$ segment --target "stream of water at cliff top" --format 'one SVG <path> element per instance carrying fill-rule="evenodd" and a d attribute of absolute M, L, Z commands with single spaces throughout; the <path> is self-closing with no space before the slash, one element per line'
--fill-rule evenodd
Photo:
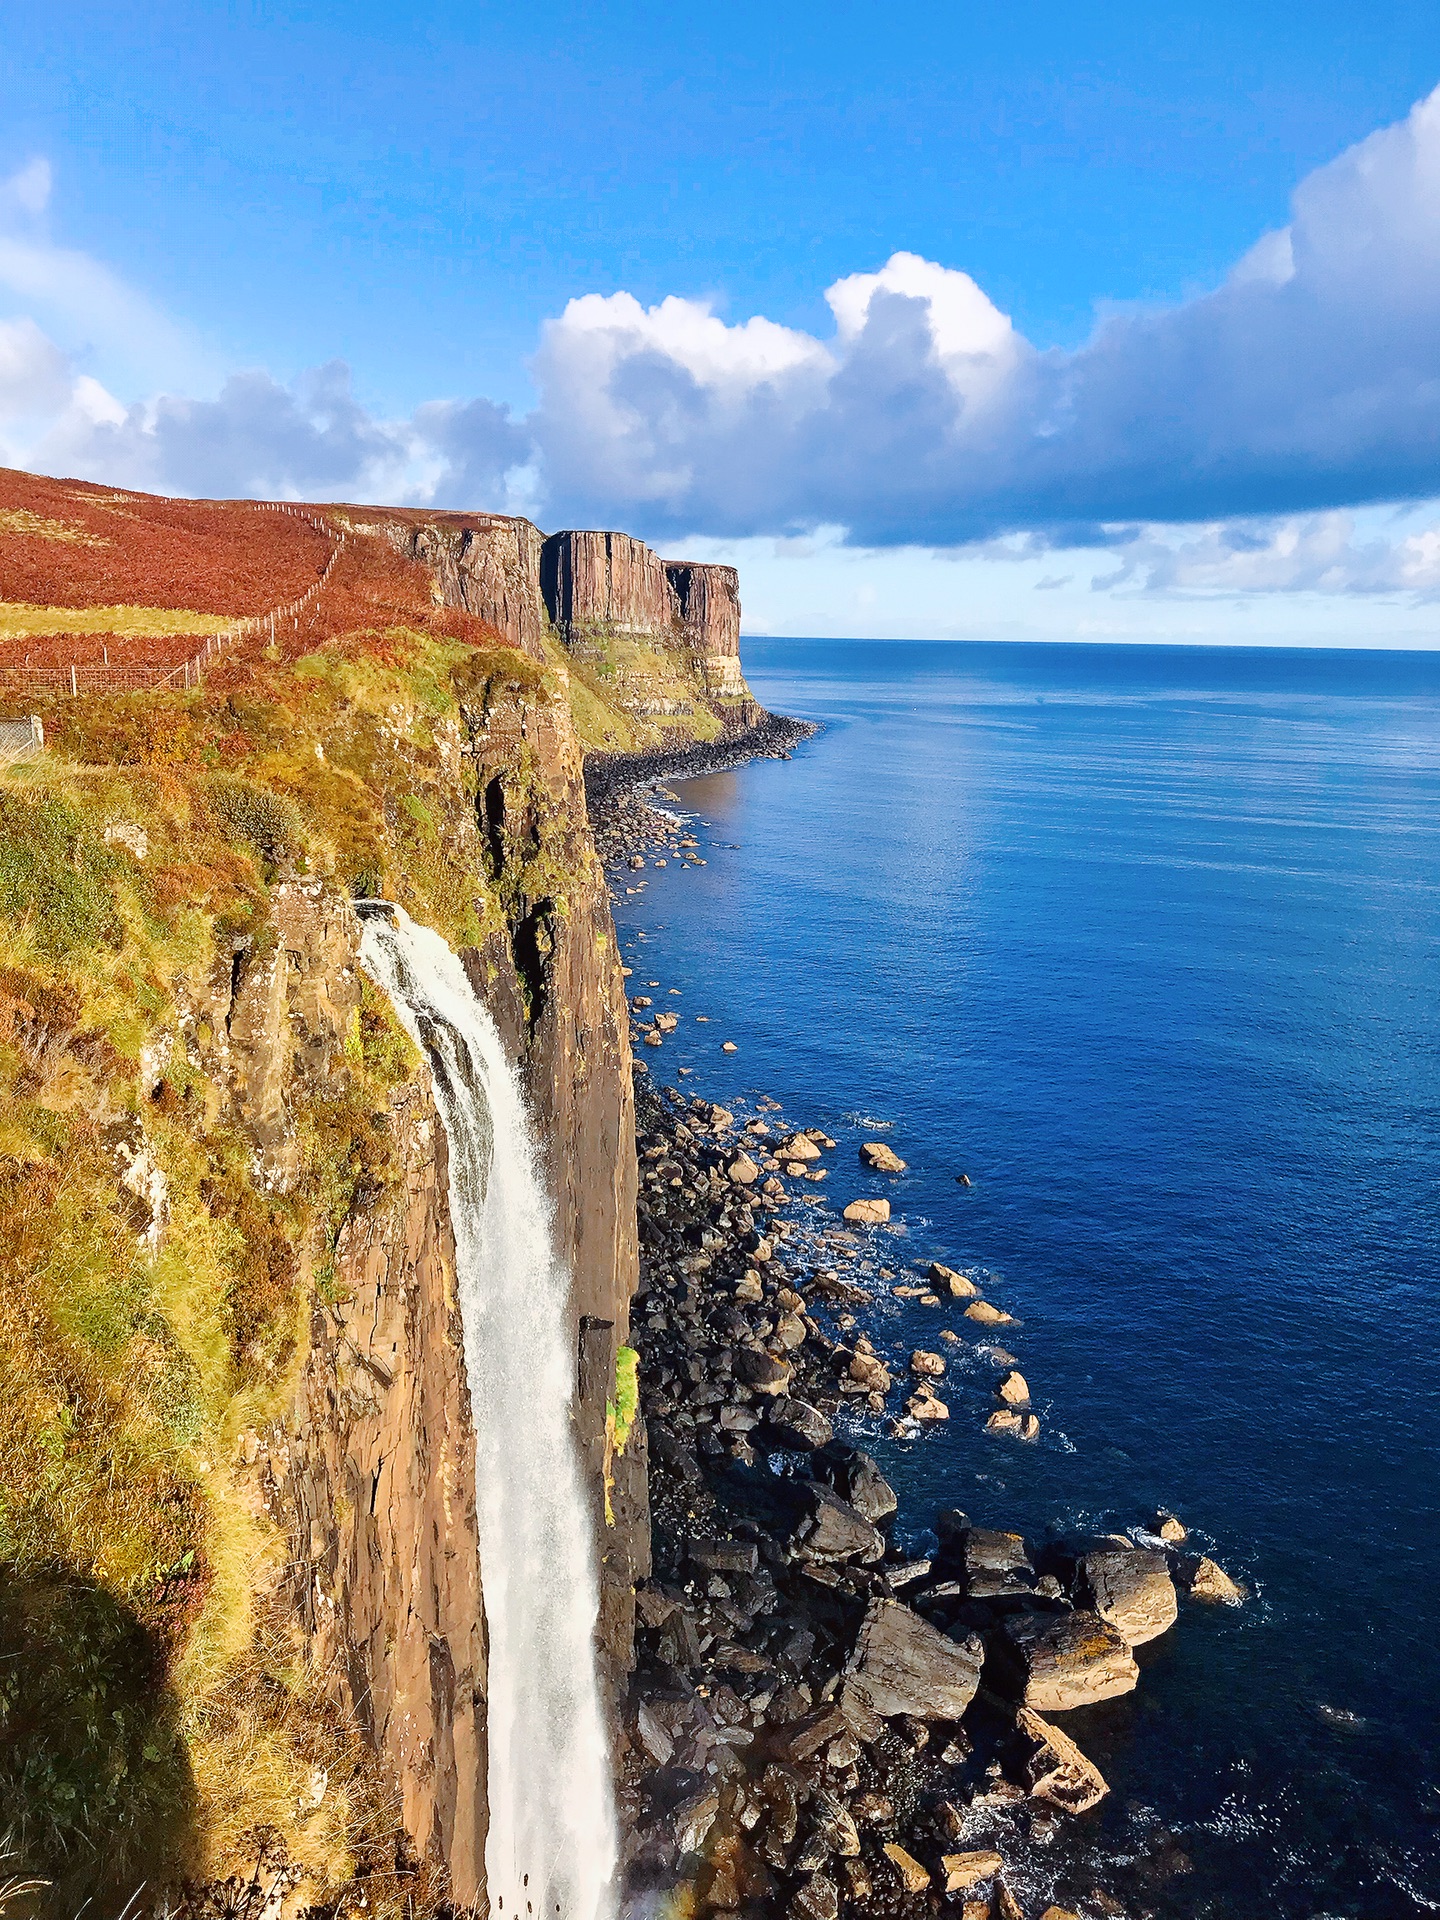
<path fill-rule="evenodd" d="M 441 938 L 394 907 L 366 909 L 360 959 L 430 1063 L 437 1103 L 449 1143 L 449 1196 L 474 1424 L 480 1555 L 489 1647 L 487 1718 L 489 1823 L 486 1864 L 491 1914 L 602 1920 L 610 1911 L 617 1842 L 592 1646 L 598 1601 L 591 1522 L 583 1493 L 569 1418 L 575 1367 L 567 1334 L 569 1277 L 554 1249 L 550 1210 L 539 1175 L 533 1125 L 492 1019 L 476 998 L 458 957 Z"/>

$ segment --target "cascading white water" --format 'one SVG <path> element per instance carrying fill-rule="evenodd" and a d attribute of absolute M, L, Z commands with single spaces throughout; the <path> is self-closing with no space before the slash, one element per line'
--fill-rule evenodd
<path fill-rule="evenodd" d="M 388 904 L 364 903 L 361 960 L 431 1064 L 435 1095 L 449 1143 L 449 1195 L 476 1441 L 476 1478 L 482 1581 L 489 1642 L 487 1875 L 491 1915 L 509 1920 L 606 1920 L 613 1907 L 616 1834 L 593 1645 L 598 1602 L 593 1536 L 570 1422 L 576 1358 L 568 1333 L 568 1276 L 554 1249 L 551 1215 L 537 1168 L 534 1130 L 519 1084 L 488 1011 L 478 1002 L 456 953 L 437 935 Z"/>

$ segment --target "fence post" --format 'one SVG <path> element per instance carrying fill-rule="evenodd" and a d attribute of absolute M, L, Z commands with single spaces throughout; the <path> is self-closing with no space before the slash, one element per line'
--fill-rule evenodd
<path fill-rule="evenodd" d="M 78 686 L 76 668 L 73 661 L 70 670 L 71 687 L 72 697 L 78 697 Z"/>

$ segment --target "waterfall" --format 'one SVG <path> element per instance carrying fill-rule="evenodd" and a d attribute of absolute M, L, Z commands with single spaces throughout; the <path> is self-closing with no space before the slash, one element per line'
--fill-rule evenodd
<path fill-rule="evenodd" d="M 458 957 L 439 936 L 383 903 L 364 903 L 361 960 L 427 1058 L 449 1146 L 449 1196 L 476 1442 L 476 1479 L 482 1583 L 489 1644 L 487 1881 L 494 1920 L 607 1920 L 617 1852 L 608 1755 L 595 1672 L 593 1639 L 598 1603 L 593 1533 L 570 1424 L 576 1362 L 569 1317 L 569 1277 L 553 1246 L 551 1211 L 540 1179 L 533 1123 L 492 1018 L 475 996 Z"/>

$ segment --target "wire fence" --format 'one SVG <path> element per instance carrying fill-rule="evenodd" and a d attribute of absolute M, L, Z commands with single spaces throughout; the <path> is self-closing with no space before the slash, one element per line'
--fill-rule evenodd
<path fill-rule="evenodd" d="M 346 534 L 315 514 L 287 503 L 255 502 L 254 510 L 297 518 L 335 543 L 320 575 L 304 593 L 262 614 L 242 617 L 205 637 L 195 654 L 174 666 L 120 666 L 73 662 L 67 666 L 0 666 L 0 693 L 7 690 L 67 694 L 77 698 L 81 691 L 127 691 L 199 687 L 206 671 L 220 655 L 241 639 L 266 634 L 273 643 L 278 623 L 298 618 L 315 600 L 329 580 L 345 546 Z"/>

